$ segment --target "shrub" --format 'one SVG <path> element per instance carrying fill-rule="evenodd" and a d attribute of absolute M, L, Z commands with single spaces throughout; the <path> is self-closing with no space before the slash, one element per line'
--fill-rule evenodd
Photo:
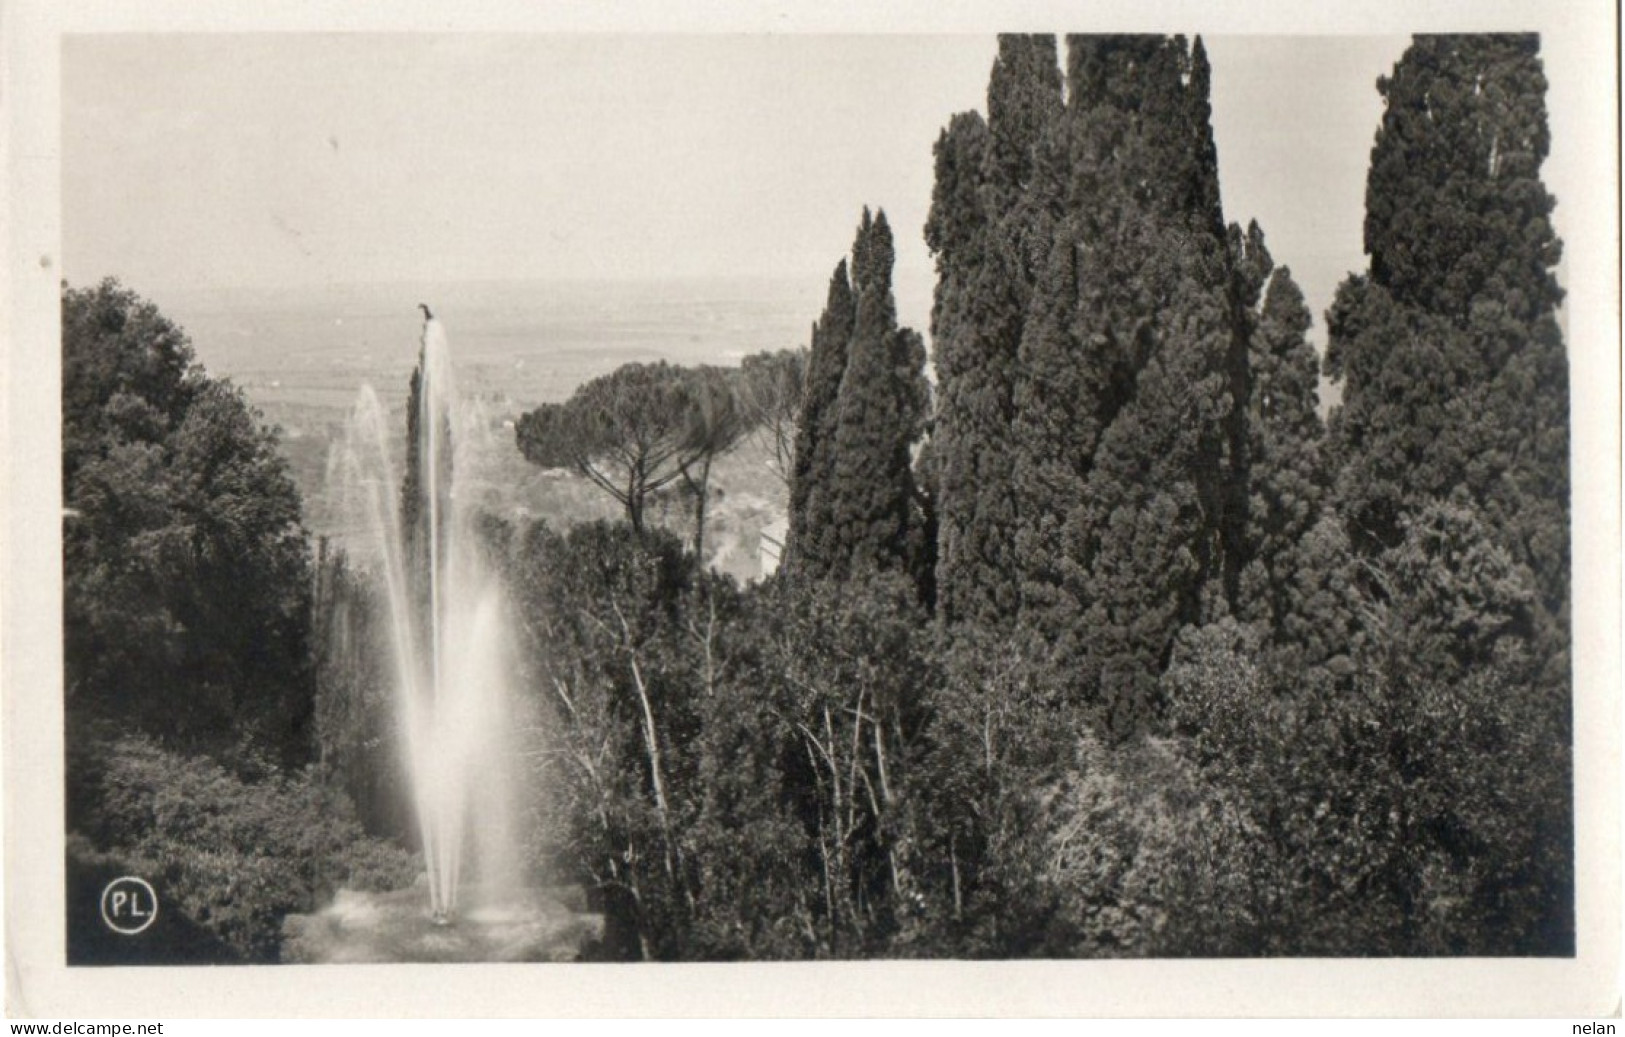
<path fill-rule="evenodd" d="M 1086 730 L 1079 743 L 1075 767 L 1057 788 L 1049 834 L 1048 879 L 1057 892 L 1058 926 L 1070 936 L 1069 954 L 1080 956 L 1235 956 L 1259 952 L 1258 932 L 1265 923 L 1260 894 L 1268 886 L 1258 854 L 1262 838 L 1243 801 L 1221 788 L 1205 786 L 1176 741 L 1146 738 L 1112 750 Z"/>
<path fill-rule="evenodd" d="M 123 857 L 153 883 L 163 901 L 249 960 L 276 959 L 282 919 L 288 913 L 312 910 L 341 886 L 366 890 L 399 888 L 411 882 L 417 869 L 409 855 L 392 844 L 364 835 L 347 800 L 307 773 L 271 776 L 250 784 L 210 760 L 167 752 L 144 738 L 128 738 L 110 745 L 101 772 L 90 834 L 99 847 Z"/>

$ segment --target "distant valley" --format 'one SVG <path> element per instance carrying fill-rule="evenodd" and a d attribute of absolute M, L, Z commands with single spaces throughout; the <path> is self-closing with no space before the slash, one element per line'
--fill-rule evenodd
<path fill-rule="evenodd" d="M 578 478 L 540 471 L 512 448 L 512 421 L 539 403 L 564 400 L 582 383 L 630 362 L 733 365 L 750 353 L 805 345 L 808 326 L 819 310 L 823 286 L 816 281 L 744 280 L 733 281 L 609 282 L 505 282 L 345 285 L 269 290 L 192 290 L 152 296 L 187 332 L 208 372 L 230 378 L 282 433 L 282 447 L 305 502 L 306 525 L 317 535 L 341 538 L 347 533 L 329 496 L 326 473 L 330 444 L 344 425 L 361 384 L 372 384 L 404 435 L 407 383 L 416 359 L 421 318 L 416 304 L 427 302 L 447 327 L 461 390 L 488 409 L 492 456 L 489 483 L 482 488 L 490 512 L 509 518 L 544 518 L 557 525 L 619 514 L 613 502 Z M 759 575 L 762 530 L 783 520 L 785 491 L 759 445 L 749 440 L 720 461 L 712 479 L 718 490 L 710 563 L 743 579 Z"/>

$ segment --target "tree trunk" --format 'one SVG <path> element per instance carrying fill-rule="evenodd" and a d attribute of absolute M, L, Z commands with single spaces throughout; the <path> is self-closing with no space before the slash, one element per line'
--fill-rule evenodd
<path fill-rule="evenodd" d="M 693 548 L 697 563 L 704 569 L 703 549 L 709 490 L 709 473 L 712 463 L 712 456 L 708 453 L 702 458 L 698 478 L 694 477 L 686 464 L 679 468 L 682 479 L 695 494 L 694 516 L 695 526 Z"/>
<path fill-rule="evenodd" d="M 685 904 L 692 907 L 690 894 L 682 875 L 681 856 L 673 837 L 668 798 L 663 773 L 663 764 L 657 728 L 646 684 L 633 642 L 629 626 L 619 607 L 615 605 L 615 612 L 621 626 L 629 662 L 643 717 L 643 730 L 657 812 L 664 845 L 664 864 L 667 875 L 677 889 Z"/>
<path fill-rule="evenodd" d="M 641 536 L 643 529 L 643 496 L 636 471 L 628 477 L 626 504 L 628 518 L 635 532 Z"/>
<path fill-rule="evenodd" d="M 675 849 L 673 845 L 669 815 L 669 806 L 664 781 L 661 753 L 655 721 L 640 667 L 634 655 L 630 662 L 643 716 L 644 737 L 651 774 L 652 785 L 666 850 L 665 865 L 668 875 L 675 880 Z"/>

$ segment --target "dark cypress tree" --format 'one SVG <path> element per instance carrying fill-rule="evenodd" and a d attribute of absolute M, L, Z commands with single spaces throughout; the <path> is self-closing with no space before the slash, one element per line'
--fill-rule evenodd
<path fill-rule="evenodd" d="M 1343 402 L 1330 418 L 1330 443 L 1338 469 L 1338 498 L 1355 546 L 1368 553 L 1395 546 L 1403 539 L 1403 518 L 1420 501 L 1445 496 L 1450 488 L 1449 474 L 1425 461 L 1431 445 L 1447 434 L 1446 406 L 1483 377 L 1481 366 L 1465 344 L 1463 333 L 1446 318 L 1400 303 L 1387 289 L 1362 275 L 1344 281 L 1327 315 L 1329 340 L 1326 368 L 1333 381 L 1344 384 Z"/>
<path fill-rule="evenodd" d="M 991 73 L 987 99 L 990 146 L 985 171 L 993 191 L 1006 193 L 1002 208 L 1010 208 L 1024 189 L 1028 187 L 1036 171 L 1036 147 L 1062 109 L 1061 78 L 1055 38 L 1049 35 L 1025 35 L 1009 34 L 1000 36 L 998 53 Z"/>
<path fill-rule="evenodd" d="M 828 551 L 838 397 L 855 319 L 855 302 L 846 259 L 842 258 L 831 277 L 825 310 L 812 329 L 803 405 L 797 422 L 790 490 L 790 512 L 786 555 L 789 566 L 818 565 Z"/>
<path fill-rule="evenodd" d="M 936 258 L 938 277 L 932 314 L 932 330 L 940 405 L 933 436 L 938 498 L 938 613 L 950 621 L 985 614 L 990 618 L 1012 608 L 1010 570 L 1004 561 L 1007 542 L 993 531 L 1011 520 L 1008 503 L 999 499 L 997 483 L 989 484 L 981 467 L 984 445 L 999 443 L 1009 426 L 1009 382 L 1013 357 L 992 347 L 985 334 L 987 301 L 975 293 L 992 272 L 985 256 L 989 234 L 981 181 L 988 145 L 988 128 L 979 113 L 956 114 L 935 145 L 936 179 L 925 238 Z"/>
<path fill-rule="evenodd" d="M 1225 365 L 1233 336 L 1220 250 L 1176 232 L 1163 241 L 1161 262 L 1171 262 L 1177 274 L 1166 287 L 1165 327 L 1154 327 L 1152 355 L 1134 377 L 1133 397 L 1102 435 L 1075 528 L 1087 569 L 1082 597 L 1088 604 L 1083 630 L 1087 678 L 1093 683 L 1110 730 L 1119 734 L 1143 729 L 1156 719 L 1154 688 L 1180 626 L 1203 619 L 1203 605 L 1219 591 L 1223 566 L 1223 507 L 1228 495 L 1224 460 L 1225 428 L 1232 405 Z"/>
<path fill-rule="evenodd" d="M 1014 462 L 1022 616 L 1055 643 L 1059 660 L 1120 731 L 1140 727 L 1151 717 L 1151 691 L 1179 625 L 1200 617 L 1204 589 L 1211 580 L 1225 602 L 1238 582 L 1234 543 L 1243 539 L 1245 502 L 1243 455 L 1246 333 L 1235 326 L 1240 301 L 1217 202 L 1217 173 L 1208 115 L 1206 57 L 1177 37 L 1088 37 L 1069 38 L 1067 110 L 1063 119 L 1065 148 L 1042 152 L 1060 159 L 1066 185 L 1062 210 L 1025 315 L 1015 390 Z"/>
<path fill-rule="evenodd" d="M 924 377 L 925 348 L 919 334 L 897 326 L 891 278 L 894 255 L 893 237 L 883 212 L 875 217 L 865 208 L 852 250 L 850 283 L 844 260 L 837 268 L 824 315 L 814 329 L 805 401 L 798 429 L 789 536 L 792 567 L 800 573 L 843 578 L 857 568 L 899 569 L 923 577 L 919 570 L 925 514 L 912 474 L 912 448 L 924 433 L 931 395 Z M 921 579 L 922 594 L 929 596 L 929 581 Z"/>
<path fill-rule="evenodd" d="M 422 508 L 420 429 L 422 404 L 422 357 L 413 369 L 409 379 L 406 413 L 407 422 L 405 460 L 399 503 L 401 527 L 411 539 L 416 537 Z"/>
<path fill-rule="evenodd" d="M 897 326 L 891 280 L 894 252 L 892 235 L 883 211 L 871 223 L 867 209 L 854 252 L 854 281 L 857 294 L 857 313 L 838 396 L 834 458 L 830 484 L 831 515 L 829 544 L 820 561 L 830 572 L 843 575 L 859 568 L 910 569 L 911 520 L 916 506 L 910 451 L 922 432 L 927 401 L 923 385 L 924 345 L 917 333 Z"/>
<path fill-rule="evenodd" d="M 1123 339 L 1139 333 L 1131 319 L 1124 319 L 1123 291 L 1135 277 L 1134 265 L 1146 250 L 1113 247 L 1140 228 L 1122 162 L 1133 160 L 1124 146 L 1128 110 L 1115 104 L 1110 89 L 1161 45 L 1157 37 L 1073 37 L 1068 40 L 1068 85 L 1064 127 L 1066 143 L 1064 214 L 1054 230 L 1036 290 L 1027 307 L 1019 346 L 1012 453 L 1018 526 L 1014 542 L 1024 618 L 1054 640 L 1076 635 L 1084 606 L 1080 552 L 1070 540 L 1083 505 L 1083 484 L 1093 463 L 1101 432 L 1127 397 L 1134 371 L 1144 362 Z"/>
<path fill-rule="evenodd" d="M 1204 222 L 1211 231 L 1219 232 L 1223 225 L 1218 173 L 1217 151 L 1212 132 L 1211 83 L 1211 68 L 1202 39 L 1198 35 L 1191 48 L 1186 97 L 1188 109 L 1187 126 L 1193 143 L 1190 155 L 1195 167 L 1187 180 L 1191 193 L 1184 207 L 1200 224 Z"/>
<path fill-rule="evenodd" d="M 416 600 L 416 624 L 425 632 L 432 622 L 431 553 L 444 550 L 450 530 L 451 440 L 450 415 L 440 413 L 438 469 L 433 480 L 429 478 L 430 457 L 425 453 L 425 421 L 431 418 L 432 401 L 424 396 L 424 385 L 427 368 L 427 353 L 420 348 L 418 363 L 410 376 L 407 405 L 406 464 L 401 486 L 400 519 L 410 578 L 410 589 Z M 438 486 L 438 499 L 434 501 L 434 514 L 438 515 L 438 544 L 431 537 L 431 494 Z"/>
<path fill-rule="evenodd" d="M 1076 522 L 1083 503 L 1083 482 L 1093 461 L 1101 426 L 1100 414 L 1107 385 L 1099 354 L 1081 347 L 1077 322 L 1084 289 L 1076 246 L 1062 232 L 1032 301 L 1021 339 L 1010 467 L 1013 471 L 1017 522 L 1012 552 L 1018 576 L 1022 619 L 1055 640 L 1077 634 L 1082 613 L 1082 558 L 1069 538 L 1069 523 Z"/>
<path fill-rule="evenodd" d="M 937 258 L 939 277 L 932 323 L 941 404 L 933 433 L 938 475 L 940 612 L 949 621 L 970 618 L 984 623 L 1013 618 L 1019 606 L 1018 572 L 1012 551 L 1016 522 L 1010 458 L 1017 354 L 1033 286 L 1046 261 L 1062 197 L 1056 177 L 1060 163 L 1047 153 L 1057 145 L 1062 107 L 1060 70 L 1053 36 L 1002 36 L 988 91 L 988 122 L 971 112 L 955 117 L 936 145 L 936 183 L 926 237 Z"/>
<path fill-rule="evenodd" d="M 1566 653 L 1570 620 L 1570 560 L 1568 364 L 1560 327 L 1550 312 L 1528 324 L 1510 317 L 1505 308 L 1491 299 L 1477 305 L 1468 331 L 1480 351 L 1510 350 L 1505 362 L 1490 380 L 1451 403 L 1452 426 L 1462 434 L 1437 444 L 1440 463 L 1459 476 L 1504 547 L 1533 573 L 1538 605 L 1537 616 L 1551 644 L 1563 646 L 1551 656 L 1553 679 L 1566 686 L 1568 677 Z"/>
<path fill-rule="evenodd" d="M 1330 315 L 1329 373 L 1344 384 L 1344 402 L 1334 422 L 1334 444 L 1342 464 L 1340 494 L 1357 543 L 1386 549 L 1400 542 L 1402 518 L 1432 499 L 1463 489 L 1489 520 L 1500 542 L 1535 573 L 1542 608 L 1549 617 L 1566 616 L 1568 593 L 1567 360 L 1554 310 L 1562 297 L 1552 271 L 1562 251 L 1548 219 L 1555 203 L 1538 176 L 1549 144 L 1544 107 L 1545 82 L 1534 35 L 1418 36 L 1389 76 L 1377 82 L 1388 106 L 1374 147 L 1367 190 L 1366 245 L 1371 258 L 1371 276 L 1346 282 Z"/>
<path fill-rule="evenodd" d="M 1546 87 L 1535 35 L 1477 35 L 1469 36 L 1417 36 L 1389 76 L 1377 81 L 1387 107 L 1373 149 L 1366 199 L 1365 242 L 1373 280 L 1402 301 L 1462 323 L 1478 298 L 1502 298 L 1514 318 L 1530 322 L 1553 310 L 1562 296 L 1552 272 L 1561 251 L 1549 220 L 1555 202 L 1540 180 L 1539 170 L 1550 146 L 1543 99 Z"/>
<path fill-rule="evenodd" d="M 1325 429 L 1318 412 L 1319 359 L 1306 336 L 1312 321 L 1301 292 L 1285 266 L 1271 275 L 1254 331 L 1249 356 L 1252 384 L 1247 411 L 1250 506 L 1248 513 L 1248 563 L 1241 592 L 1243 618 L 1267 621 L 1279 634 L 1291 601 L 1298 546 L 1319 518 L 1326 485 L 1320 450 Z"/>
<path fill-rule="evenodd" d="M 1354 549 L 1372 572 L 1391 571 L 1430 516 L 1448 512 L 1483 533 L 1514 579 L 1532 589 L 1529 621 L 1504 646 L 1418 661 L 1412 684 L 1447 686 L 1454 710 L 1474 716 L 1464 690 L 1504 672 L 1513 653 L 1525 653 L 1532 664 L 1498 691 L 1505 709 L 1527 714 L 1522 737 L 1537 740 L 1557 779 L 1534 805 L 1509 774 L 1494 791 L 1515 810 L 1533 809 L 1545 819 L 1535 845 L 1516 851 L 1526 866 L 1486 887 L 1503 904 L 1541 889 L 1537 919 L 1520 909 L 1515 920 L 1544 949 L 1573 947 L 1568 752 L 1570 738 L 1568 389 L 1567 360 L 1555 311 L 1562 296 L 1552 273 L 1561 251 L 1548 218 L 1555 203 L 1538 176 L 1548 145 L 1538 38 L 1527 35 L 1418 36 L 1378 88 L 1387 102 L 1368 177 L 1365 237 L 1371 272 L 1345 281 L 1329 314 L 1328 372 L 1344 386 L 1343 403 L 1330 420 L 1329 447 L 1340 468 L 1334 492 Z M 1411 609 L 1404 587 L 1378 587 L 1374 595 Z M 1460 551 L 1443 554 L 1439 564 L 1461 570 L 1470 560 Z M 1484 860 L 1507 849 L 1504 840 L 1470 851 Z"/>

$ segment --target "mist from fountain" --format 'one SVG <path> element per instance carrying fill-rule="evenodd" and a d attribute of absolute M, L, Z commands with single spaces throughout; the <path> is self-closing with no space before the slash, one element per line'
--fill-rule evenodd
<path fill-rule="evenodd" d="M 430 909 L 436 922 L 454 919 L 460 891 L 469 883 L 480 885 L 482 897 L 519 886 L 512 717 L 516 655 L 510 606 L 501 575 L 487 558 L 476 527 L 475 498 L 492 439 L 488 421 L 458 396 L 444 328 L 429 316 L 422 335 L 403 477 L 397 481 L 390 451 L 391 423 L 373 388 L 362 386 L 351 418 L 330 459 L 329 480 L 350 531 L 346 549 L 374 575 L 387 610 L 389 672 L 415 817 L 426 867 Z"/>

